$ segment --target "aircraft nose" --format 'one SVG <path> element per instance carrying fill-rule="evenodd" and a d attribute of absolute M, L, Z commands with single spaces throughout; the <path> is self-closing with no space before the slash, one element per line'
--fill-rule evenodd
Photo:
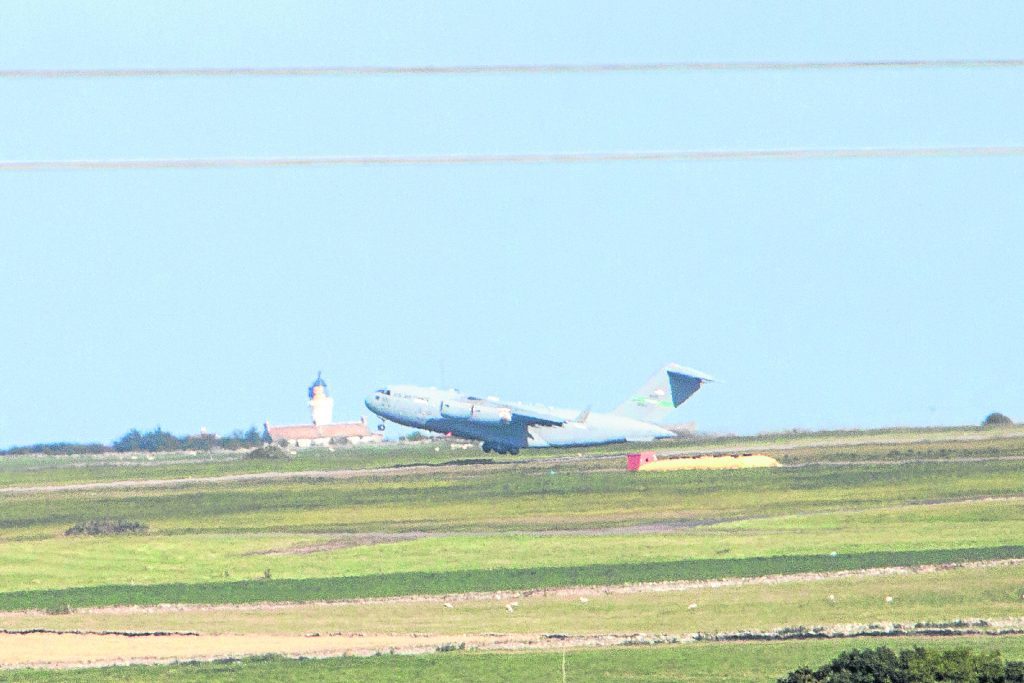
<path fill-rule="evenodd" d="M 378 415 L 383 415 L 383 408 L 381 404 L 382 391 L 375 391 L 366 397 L 364 401 L 365 406 L 374 413 Z"/>

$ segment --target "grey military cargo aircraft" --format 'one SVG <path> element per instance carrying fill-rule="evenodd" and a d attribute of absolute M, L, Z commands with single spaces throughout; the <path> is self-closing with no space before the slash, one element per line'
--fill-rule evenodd
<path fill-rule="evenodd" d="M 675 364 L 668 364 L 660 370 L 636 392 L 610 413 L 592 413 L 589 409 L 578 411 L 521 403 L 505 402 L 495 397 L 478 397 L 451 390 L 403 385 L 392 385 L 374 392 L 365 399 L 365 405 L 379 417 L 405 426 L 481 441 L 484 452 L 517 453 L 523 448 L 579 446 L 670 438 L 677 434 L 658 423 L 712 378 L 698 371 Z"/>

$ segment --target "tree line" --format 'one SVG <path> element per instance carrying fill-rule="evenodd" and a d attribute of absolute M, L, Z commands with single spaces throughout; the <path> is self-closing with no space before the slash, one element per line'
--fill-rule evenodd
<path fill-rule="evenodd" d="M 44 454 L 49 455 L 94 454 L 125 452 L 158 452 L 231 450 L 260 447 L 268 440 L 266 434 L 251 426 L 248 430 L 235 430 L 224 436 L 208 434 L 177 436 L 158 427 L 145 433 L 133 428 L 110 444 L 61 442 L 45 443 L 13 447 L 0 451 L 0 455 Z"/>

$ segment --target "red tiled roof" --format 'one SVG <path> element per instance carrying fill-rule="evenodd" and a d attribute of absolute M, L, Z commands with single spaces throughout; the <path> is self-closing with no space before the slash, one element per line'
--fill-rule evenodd
<path fill-rule="evenodd" d="M 292 440 L 325 438 L 362 437 L 371 435 L 364 422 L 350 422 L 348 423 L 335 423 L 316 426 L 312 424 L 300 425 L 287 425 L 277 426 L 265 425 L 272 440 L 276 441 L 282 439 Z"/>

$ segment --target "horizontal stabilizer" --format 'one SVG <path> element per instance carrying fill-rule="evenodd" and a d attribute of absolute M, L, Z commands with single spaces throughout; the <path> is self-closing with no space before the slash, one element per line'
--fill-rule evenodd
<path fill-rule="evenodd" d="M 692 369 L 680 367 L 676 369 L 667 370 L 672 396 L 673 408 L 678 407 L 697 391 L 705 381 L 715 381 L 711 377 Z"/>
<path fill-rule="evenodd" d="M 691 397 L 705 382 L 714 381 L 712 377 L 702 372 L 673 363 L 662 368 L 626 401 L 614 410 L 615 414 L 647 422 L 658 422 L 665 418 L 670 412 Z"/>

